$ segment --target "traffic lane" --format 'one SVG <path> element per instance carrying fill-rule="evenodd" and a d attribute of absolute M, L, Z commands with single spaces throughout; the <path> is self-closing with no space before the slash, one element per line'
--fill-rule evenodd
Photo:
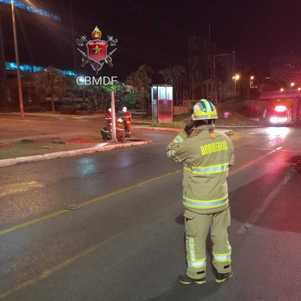
<path fill-rule="evenodd" d="M 247 184 L 244 191 L 234 191 L 231 196 L 232 212 L 231 242 L 233 247 L 233 255 L 235 275 L 231 281 L 223 286 L 219 286 L 214 283 L 211 272 L 208 278 L 208 285 L 202 287 L 184 288 L 175 283 L 176 275 L 183 272 L 178 264 L 176 272 L 173 276 L 162 276 L 159 269 L 152 274 L 155 280 L 160 278 L 162 292 L 156 297 L 149 297 L 155 290 L 150 280 L 147 287 L 135 275 L 136 271 L 139 275 L 139 270 L 133 271 L 135 288 L 129 287 L 125 290 L 106 300 L 119 300 L 124 296 L 128 296 L 127 300 L 152 300 L 157 301 L 162 300 L 232 300 L 290 300 L 300 300 L 300 269 L 295 268 L 299 261 L 299 255 L 295 251 L 301 245 L 301 236 L 282 233 L 269 229 L 262 228 L 256 224 L 251 230 L 238 235 L 239 230 L 248 219 L 241 220 L 241 209 L 253 202 L 253 208 L 248 207 L 250 216 L 260 206 L 260 202 L 255 206 L 254 200 L 264 202 L 267 196 L 279 182 L 271 180 L 269 173 L 267 178 L 270 188 L 265 190 L 267 183 L 261 186 L 262 178 L 257 183 L 258 187 L 254 186 L 254 182 Z M 298 202 L 301 196 L 297 192 L 300 179 L 296 178 L 290 185 L 284 187 L 281 193 L 284 197 L 291 193 L 291 198 Z M 272 204 L 275 206 L 279 205 L 281 195 L 277 195 Z M 279 181 L 285 176 L 285 169 L 277 175 Z M 178 257 L 170 253 L 171 260 L 176 264 Z M 258 223 L 265 221 L 265 215 L 260 215 Z M 263 213 L 269 215 L 272 208 L 268 207 Z M 252 193 L 256 187 L 260 192 L 257 196 Z M 121 278 L 117 271 L 113 277 Z M 147 291 L 149 295 L 143 297 L 143 292 Z M 162 283 L 168 283 L 164 290 Z M 134 290 L 141 289 L 140 295 Z M 282 216 L 286 215 L 286 211 L 282 211 Z M 258 173 L 254 167 L 253 174 Z M 170 251 L 174 247 L 170 245 Z M 182 251 L 182 263 L 184 255 Z M 155 265 L 155 258 L 152 263 Z M 127 277 L 124 273 L 122 277 Z M 157 289 L 160 284 L 156 284 Z M 170 277 L 169 282 L 166 280 Z"/>
<path fill-rule="evenodd" d="M 78 210 L 74 210 L 69 213 L 36 225 L 12 232 L 7 235 L 0 236 L 0 251 L 1 261 L 0 272 L 2 280 L 0 283 L 1 292 L 5 291 L 11 286 L 35 277 L 44 271 L 51 269 L 52 266 L 74 256 L 84 250 L 96 244 L 100 244 L 121 234 L 125 234 L 130 229 L 141 229 L 146 225 L 156 221 L 161 212 L 168 211 L 174 204 L 179 207 L 180 205 L 178 198 L 175 198 L 175 194 L 179 195 L 181 188 L 181 177 L 176 176 L 172 176 L 174 185 L 170 185 L 170 178 L 166 177 L 147 185 L 141 186 L 125 194 L 121 194 L 109 199 L 91 206 Z M 118 250 L 122 249 L 120 245 L 114 245 Z M 133 248 L 139 243 L 137 241 Z M 139 242 L 143 244 L 143 239 Z"/>
<path fill-rule="evenodd" d="M 95 155 L 76 158 L 53 160 L 1 169 L 1 178 L 5 180 L 1 183 L 0 222 L 2 227 L 30 217 L 34 218 L 44 213 L 74 205 L 136 183 L 168 172 L 175 171 L 178 167 L 166 158 L 165 146 L 151 145 L 146 147 L 132 148 L 125 150 L 117 150 L 112 152 Z M 11 185 L 15 185 L 15 191 L 11 189 Z M 37 185 L 28 185 L 33 182 Z"/>
<path fill-rule="evenodd" d="M 4 298 L 4 300 L 43 300 L 113 300 L 142 300 L 151 293 L 161 292 L 162 286 L 162 279 L 167 280 L 174 276 L 179 270 L 184 268 L 183 260 L 177 250 L 182 249 L 183 234 L 181 226 L 176 226 L 179 231 L 175 231 L 175 226 L 173 221 L 166 221 L 166 214 L 170 215 L 171 211 L 168 208 L 168 212 L 162 217 L 155 219 L 151 225 L 145 225 L 141 227 L 132 228 L 115 236 L 98 246 L 97 251 L 86 256 L 65 268 L 58 271 L 50 277 L 38 282 L 33 286 L 29 286 L 10 295 Z M 168 258 L 174 259 L 175 254 L 177 258 L 174 262 L 170 262 Z M 170 247 L 175 248 L 175 252 L 170 251 Z M 139 299 L 132 299 L 136 295 Z M 168 283 L 165 280 L 164 287 Z M 178 213 L 177 209 L 174 214 Z"/>
<path fill-rule="evenodd" d="M 186 291 L 178 285 L 155 298 L 149 299 L 154 301 L 167 300 L 222 300 L 272 300 L 286 300 L 290 301 L 300 300 L 301 296 L 300 282 L 301 278 L 300 258 L 298 252 L 301 246 L 301 226 L 299 213 L 301 194 L 300 186 L 301 176 L 301 167 L 295 163 L 300 163 L 301 157 L 296 158 L 295 154 L 280 150 L 270 161 L 264 169 L 266 174 L 252 181 L 253 176 L 247 171 L 237 174 L 240 180 L 240 185 L 234 175 L 230 178 L 231 194 L 231 207 L 233 223 L 231 229 L 231 241 L 233 249 L 234 278 L 224 286 L 219 286 L 211 282 L 206 288 L 200 289 L 195 287 Z M 275 195 L 274 193 L 282 182 L 286 183 Z M 285 163 L 282 170 L 279 165 L 281 161 Z M 269 198 L 267 206 L 264 205 Z"/>
<path fill-rule="evenodd" d="M 301 138 L 300 140 L 301 128 L 283 127 L 264 127 L 266 128 L 251 129 L 247 131 L 250 137 L 257 140 L 260 146 L 265 147 L 272 148 L 281 145 L 286 148 L 292 151 L 300 150 L 301 146 Z M 243 133 L 239 130 L 236 131 Z"/>
<path fill-rule="evenodd" d="M 269 157 L 257 162 L 243 170 L 238 170 L 231 175 L 228 179 L 230 194 L 232 217 L 242 225 L 234 231 L 235 235 L 247 233 L 252 226 L 262 220 L 265 213 L 272 205 L 275 198 L 283 191 L 289 192 L 290 188 L 289 184 L 292 182 L 297 186 L 298 181 L 295 175 L 295 167 L 292 163 L 293 154 L 279 150 L 272 153 Z M 293 189 L 292 191 L 291 198 L 297 200 L 298 200 L 299 196 Z"/>
<path fill-rule="evenodd" d="M 122 168 L 127 168 L 133 165 L 138 164 L 145 159 L 145 164 L 153 163 L 154 160 L 160 158 L 167 162 L 169 162 L 166 157 L 165 145 L 171 140 L 173 135 L 167 134 L 162 135 L 156 135 L 158 140 L 164 141 L 164 145 L 156 144 L 157 145 L 152 144 L 144 146 L 116 150 L 109 152 L 97 153 L 87 156 L 88 155 L 36 162 L 1 168 L 0 179 L 0 184 L 6 184 L 25 181 L 39 180 L 43 182 L 51 182 L 57 179 L 78 177 L 82 178 L 93 175 L 101 174 L 107 171 L 116 171 Z"/>
<path fill-rule="evenodd" d="M 16 223 L 24 222 L 30 219 L 38 218 L 44 215 L 60 209 L 67 209 L 71 206 L 76 206 L 91 199 L 96 198 L 143 181 L 166 173 L 173 172 L 181 168 L 165 158 L 165 148 L 161 149 L 153 146 L 152 148 L 123 151 L 118 151 L 116 160 L 114 161 L 115 167 L 111 168 L 107 166 L 103 166 L 98 169 L 97 164 L 101 165 L 105 165 L 110 162 L 111 158 L 103 160 L 88 157 L 79 159 L 79 164 L 83 164 L 83 176 L 79 176 L 63 174 L 66 171 L 71 173 L 74 166 L 72 161 L 67 162 L 71 164 L 72 168 L 66 168 L 66 164 L 60 164 L 60 159 L 55 165 L 49 166 L 48 171 L 62 171 L 59 177 L 46 175 L 49 179 L 43 179 L 43 175 L 39 178 L 36 176 L 25 179 L 25 177 L 13 190 L 10 185 L 16 186 L 16 184 L 10 184 L 2 185 L 2 195 L 0 205 L 0 224 L 2 229 L 10 226 Z M 259 150 L 248 147 L 242 148 L 236 158 L 237 162 L 232 171 L 249 166 L 248 165 L 271 154 L 263 150 Z"/>
<path fill-rule="evenodd" d="M 51 270 L 53 264 L 59 264 L 68 258 L 71 258 L 95 245 L 119 235 L 127 237 L 129 228 L 143 229 L 146 224 L 150 223 L 149 228 L 158 229 L 156 217 L 165 212 L 164 220 L 168 221 L 170 228 L 175 227 L 175 219 L 182 211 L 178 199 L 181 193 L 181 177 L 174 175 L 154 182 L 150 185 L 144 186 L 91 207 L 72 212 L 68 215 L 61 216 L 55 220 L 51 220 L 46 223 L 17 231 L 1 238 L 3 246 L 9 246 L 6 250 L 0 252 L 4 256 L 3 260 L 6 264 L 2 267 L 5 273 L 13 262 L 19 274 L 18 283 L 39 277 L 38 275 L 49 274 L 47 271 Z M 121 284 L 123 278 L 129 277 L 133 283 L 140 282 L 134 277 L 141 277 L 141 272 L 128 273 L 133 265 L 133 260 L 140 258 L 137 268 L 144 269 L 143 258 L 153 253 L 151 248 L 137 253 L 130 258 L 123 260 L 125 274 L 119 272 Z M 238 195 L 232 195 L 231 200 L 233 211 L 234 224 L 233 229 L 238 229 L 244 221 L 241 217 L 240 212 L 247 202 L 254 201 L 241 196 L 242 192 Z M 142 281 L 140 285 L 148 287 L 150 295 L 157 295 L 151 288 L 152 283 L 150 279 L 160 278 L 164 287 L 157 286 L 162 290 L 166 290 L 166 285 L 170 284 L 167 280 L 167 276 L 157 275 L 157 269 L 147 270 L 148 278 L 146 283 Z M 163 242 L 156 242 L 156 236 L 148 235 L 141 232 L 137 237 L 136 243 L 131 247 L 136 248 L 138 244 L 143 244 L 148 241 L 148 237 L 152 237 L 151 243 L 155 246 Z M 103 289 L 111 285 L 112 279 L 116 279 L 115 268 L 119 270 L 120 264 L 112 270 L 112 275 L 108 272 L 106 285 L 102 285 L 103 291 L 97 291 L 102 295 L 107 294 L 111 289 Z M 4 275 L 5 280 L 2 284 L 7 283 L 0 291 L 6 291 L 12 284 L 17 275 L 14 271 L 10 271 Z M 136 294 L 132 286 L 121 286 L 114 294 L 129 295 Z M 242 179 L 258 175 L 258 166 L 240 172 Z M 174 249 L 177 256 L 181 256 L 183 265 L 183 254 L 177 254 L 184 248 L 173 247 L 172 243 L 165 237 L 170 244 L 169 252 Z M 20 243 L 18 234 L 28 239 L 28 250 L 24 253 L 24 245 Z M 111 248 L 126 251 L 129 246 L 114 244 Z M 252 195 L 253 183 L 246 184 L 242 182 L 241 186 L 247 185 L 249 188 L 248 195 Z M 146 293 L 142 290 L 137 292 L 137 300 L 141 300 Z M 124 257 L 120 253 L 118 258 L 114 258 L 106 264 L 110 265 Z M 153 257 L 150 266 L 156 266 L 155 261 L 159 258 Z M 267 191 L 261 190 L 262 196 L 270 190 L 265 187 Z M 175 237 L 179 237 L 180 233 L 168 234 Z M 12 240 L 14 244 L 8 245 L 7 241 Z M 278 183 L 271 182 L 270 187 Z M 174 275 L 181 272 L 180 268 Z M 165 257 L 167 264 L 170 260 Z M 73 292 L 69 291 L 73 299 Z M 83 284 L 78 282 L 77 287 Z M 183 243 L 182 239 L 177 243 Z M 70 277 L 66 274 L 66 279 Z M 234 206 L 237 202 L 238 206 Z"/>
<path fill-rule="evenodd" d="M 242 236 L 243 243 L 238 245 L 238 252 L 235 265 L 235 281 L 230 283 L 227 295 L 229 300 L 281 300 L 296 301 L 301 299 L 301 292 L 300 283 L 301 279 L 300 256 L 298 251 L 301 247 L 301 226 L 299 213 L 301 195 L 300 186 L 301 176 L 295 174 L 283 188 L 266 209 L 257 223 Z"/>
<path fill-rule="evenodd" d="M 178 167 L 166 158 L 166 145 L 173 137 L 175 133 L 158 133 L 152 132 L 150 134 L 155 143 L 144 147 L 134 148 L 93 155 L 39 162 L 35 163 L 19 165 L 1 169 L 0 180 L 1 185 L 0 204 L 0 224 L 2 227 L 10 225 L 19 221 L 23 221 L 30 217 L 35 218 L 41 215 L 58 209 L 67 207 L 110 192 L 148 178 L 154 177 L 167 172 L 173 171 Z"/>
<path fill-rule="evenodd" d="M 154 140 L 154 144 L 142 147 L 123 150 L 118 150 L 111 152 L 71 158 L 67 158 L 20 165 L 1 169 L 0 180 L 1 185 L 0 204 L 0 224 L 2 228 L 32 218 L 36 218 L 44 214 L 60 209 L 67 208 L 88 200 L 148 178 L 158 176 L 163 173 L 173 171 L 178 167 L 166 158 L 166 145 L 176 133 L 159 133 L 151 131 L 146 131 L 145 135 Z M 263 155 L 272 148 L 265 148 L 261 140 L 257 141 L 257 135 L 252 138 L 247 131 L 239 135 L 240 139 L 236 140 L 236 168 Z"/>
<path fill-rule="evenodd" d="M 243 236 L 235 235 L 232 239 L 235 276 L 227 284 L 220 286 L 214 284 L 212 274 L 208 275 L 208 285 L 200 287 L 184 288 L 175 283 L 176 276 L 184 271 L 183 227 L 175 224 L 173 218 L 179 211 L 178 204 L 171 207 L 166 207 L 149 223 L 144 224 L 140 227 L 132 227 L 99 245 L 96 251 L 51 275 L 5 299 L 6 300 L 34 300 L 98 300 L 154 300 L 204 300 L 255 300 L 299 300 L 300 295 L 299 280 L 296 280 L 295 264 L 299 261 L 298 255 L 293 247 L 299 247 L 301 242 L 300 235 L 293 236 L 261 228 L 257 226 Z M 240 223 L 234 219 L 231 234 L 240 227 Z M 288 187 L 283 193 L 287 194 L 292 188 Z M 292 185 L 300 185 L 297 180 Z"/>

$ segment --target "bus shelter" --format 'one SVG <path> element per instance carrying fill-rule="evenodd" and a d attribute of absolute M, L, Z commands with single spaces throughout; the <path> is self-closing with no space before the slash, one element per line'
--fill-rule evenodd
<path fill-rule="evenodd" d="M 157 123 L 168 123 L 173 121 L 173 87 L 169 85 L 153 85 L 151 89 L 152 112 L 152 116 L 153 122 Z"/>

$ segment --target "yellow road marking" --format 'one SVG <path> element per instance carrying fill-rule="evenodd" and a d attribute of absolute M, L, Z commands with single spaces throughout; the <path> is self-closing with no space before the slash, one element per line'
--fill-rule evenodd
<path fill-rule="evenodd" d="M 21 290 L 34 285 L 40 281 L 41 281 L 47 278 L 53 274 L 65 268 L 81 258 L 85 257 L 93 253 L 99 248 L 100 244 L 96 244 L 98 245 L 93 246 L 78 254 L 51 268 L 42 272 L 42 273 L 35 278 L 24 282 L 12 289 L 7 291 L 4 293 L 0 295 L 0 299 L 4 299 L 13 294 Z"/>
<path fill-rule="evenodd" d="M 174 175 L 180 172 L 182 170 L 177 170 L 174 172 L 170 172 L 157 177 L 151 178 L 147 180 L 122 188 L 106 194 L 102 196 L 98 197 L 95 198 L 74 206 L 75 209 L 78 209 L 86 207 L 105 200 L 113 196 L 119 195 L 119 194 L 127 192 L 138 187 L 142 186 L 169 176 Z M 39 218 L 31 220 L 27 222 L 20 224 L 18 224 L 9 228 L 1 230 L 0 233 L 0 237 L 17 230 L 25 228 L 29 226 L 44 222 L 57 217 L 64 214 L 70 213 L 71 211 L 67 209 L 63 209 L 43 216 Z"/>
<path fill-rule="evenodd" d="M 67 259 L 61 263 L 43 272 L 35 278 L 24 282 L 12 289 L 0 295 L 0 299 L 3 299 L 21 290 L 34 285 L 43 280 L 49 277 L 53 274 L 67 267 L 75 262 L 80 259 L 94 253 L 98 249 L 101 244 L 97 244 L 72 257 Z M 75 208 L 82 208 L 93 204 L 119 194 L 155 181 L 181 172 L 183 170 L 176 170 L 175 172 L 171 172 L 160 176 L 149 179 L 145 181 L 134 184 L 125 188 L 120 189 L 107 194 L 101 197 L 95 198 L 79 205 Z M 0 236 L 4 235 L 13 231 L 24 228 L 28 226 L 42 222 L 69 212 L 71 211 L 65 209 L 28 222 L 23 224 L 17 225 L 6 230 L 0 231 Z M 233 171 L 230 175 L 233 175 L 239 172 L 260 161 L 269 155 L 281 149 L 282 148 L 278 148 L 250 162 Z"/>
<path fill-rule="evenodd" d="M 9 184 L 5 185 L 0 187 L 1 192 L 0 193 L 0 198 L 6 196 L 14 194 L 28 191 L 37 188 L 41 188 L 45 186 L 41 183 L 36 181 L 31 181 L 29 182 L 24 182 Z"/>
<path fill-rule="evenodd" d="M 242 170 L 246 169 L 251 166 L 261 161 L 267 157 L 278 151 L 279 151 L 283 148 L 281 147 L 277 147 L 277 148 L 257 158 L 242 165 L 236 169 L 234 169 L 231 173 L 230 171 L 230 176 L 231 176 L 237 173 L 242 171 Z"/>
<path fill-rule="evenodd" d="M 9 228 L 5 229 L 0 231 L 0 236 L 3 236 L 7 234 L 15 231 L 21 229 L 25 228 L 29 226 L 43 222 L 59 216 L 63 214 L 71 212 L 69 210 L 63 209 L 64 210 L 57 211 L 41 217 L 36 219 L 31 220 L 27 222 L 20 224 L 18 224 Z"/>

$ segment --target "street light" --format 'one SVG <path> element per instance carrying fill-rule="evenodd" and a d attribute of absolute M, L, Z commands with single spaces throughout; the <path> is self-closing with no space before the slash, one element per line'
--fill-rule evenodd
<path fill-rule="evenodd" d="M 235 74 L 232 78 L 235 82 L 236 81 L 240 80 L 240 75 L 239 74 Z"/>
<path fill-rule="evenodd" d="M 235 74 L 235 76 L 234 74 L 232 78 L 234 82 L 234 93 L 236 97 L 237 95 L 237 83 L 240 79 L 241 78 L 240 74 Z"/>
<path fill-rule="evenodd" d="M 283 93 L 285 90 L 284 88 L 281 88 L 280 91 L 281 92 Z"/>
<path fill-rule="evenodd" d="M 254 87 L 255 76 L 253 75 L 250 76 L 249 85 L 249 89 L 255 88 Z"/>
<path fill-rule="evenodd" d="M 15 55 L 16 65 L 17 71 L 16 69 L 17 74 L 18 92 L 19 102 L 19 106 L 20 110 L 21 118 L 24 118 L 24 104 L 23 97 L 22 82 L 21 77 L 20 68 L 19 51 L 18 46 L 17 31 L 16 26 L 15 9 L 14 0 L 11 0 L 12 21 L 13 28 L 14 44 Z"/>
<path fill-rule="evenodd" d="M 295 82 L 291 82 L 290 85 L 292 88 L 295 86 Z"/>

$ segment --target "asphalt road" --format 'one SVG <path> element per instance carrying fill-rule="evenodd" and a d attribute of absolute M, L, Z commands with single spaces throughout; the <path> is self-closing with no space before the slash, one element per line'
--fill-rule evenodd
<path fill-rule="evenodd" d="M 232 213 L 231 240 L 233 252 L 234 277 L 224 285 L 217 286 L 210 271 L 207 285 L 186 288 L 178 285 L 176 279 L 184 270 L 183 227 L 181 216 L 181 178 L 180 167 L 167 160 L 165 156 L 165 148 L 173 134 L 149 132 L 142 134 L 155 141 L 151 145 L 80 157 L 46 161 L 0 169 L 0 300 L 33 301 L 37 300 L 50 301 L 96 301 L 193 300 L 296 301 L 301 300 L 301 270 L 300 259 L 301 239 L 301 188 L 301 167 L 299 161 L 301 154 L 301 129 L 282 128 L 240 130 L 233 138 L 236 145 L 236 164 L 229 177 Z"/>

